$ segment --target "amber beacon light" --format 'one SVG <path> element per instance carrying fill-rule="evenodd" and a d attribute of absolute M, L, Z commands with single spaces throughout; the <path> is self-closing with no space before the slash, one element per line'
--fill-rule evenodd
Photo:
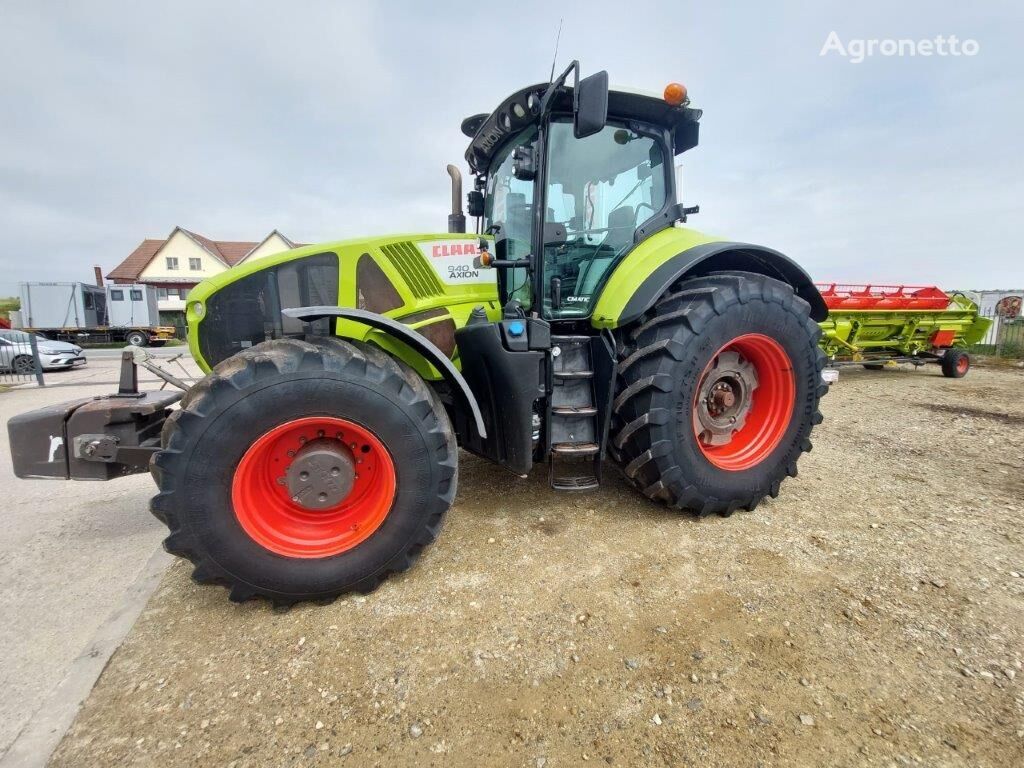
<path fill-rule="evenodd" d="M 664 88 L 663 98 L 670 106 L 682 106 L 687 100 L 687 90 L 685 86 L 679 83 L 674 82 L 669 84 Z"/>

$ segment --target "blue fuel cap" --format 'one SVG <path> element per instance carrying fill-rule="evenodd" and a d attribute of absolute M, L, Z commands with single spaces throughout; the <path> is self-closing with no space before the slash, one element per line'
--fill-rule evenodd
<path fill-rule="evenodd" d="M 519 337 L 525 332 L 525 324 L 521 321 L 516 320 L 508 323 L 507 328 L 509 335 Z"/>

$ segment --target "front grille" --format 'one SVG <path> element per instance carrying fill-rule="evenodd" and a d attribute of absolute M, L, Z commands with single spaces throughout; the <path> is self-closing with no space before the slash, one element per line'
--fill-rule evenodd
<path fill-rule="evenodd" d="M 410 290 L 417 299 L 422 299 L 443 295 L 443 285 L 418 248 L 411 242 L 400 242 L 381 246 L 381 250 L 395 268 L 402 276 Z"/>
<path fill-rule="evenodd" d="M 267 340 L 298 334 L 327 335 L 331 332 L 331 321 L 327 318 L 308 324 L 282 315 L 281 309 L 309 306 L 337 306 L 339 286 L 339 262 L 336 254 L 328 252 L 303 257 L 271 266 L 235 280 L 211 295 L 206 302 L 206 316 L 198 327 L 200 353 L 207 364 L 212 366 L 238 352 Z"/>

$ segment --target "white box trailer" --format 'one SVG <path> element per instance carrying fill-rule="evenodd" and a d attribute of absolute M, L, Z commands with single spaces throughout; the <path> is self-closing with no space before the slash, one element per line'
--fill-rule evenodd
<path fill-rule="evenodd" d="M 175 327 L 160 325 L 156 288 L 142 284 L 97 286 L 79 282 L 27 282 L 21 284 L 21 308 L 17 326 L 40 334 L 52 339 L 77 342 L 125 342 L 141 346 L 163 343 L 175 337 Z"/>
<path fill-rule="evenodd" d="M 108 326 L 115 328 L 130 327 L 135 328 L 142 327 L 151 328 L 159 326 L 159 316 L 157 290 L 152 286 L 139 284 L 129 285 L 108 285 L 106 292 L 106 303 L 108 314 Z"/>
<path fill-rule="evenodd" d="M 106 293 L 103 288 L 78 282 L 21 282 L 21 321 L 26 328 L 51 328 L 88 329 L 107 325 L 106 304 Z"/>

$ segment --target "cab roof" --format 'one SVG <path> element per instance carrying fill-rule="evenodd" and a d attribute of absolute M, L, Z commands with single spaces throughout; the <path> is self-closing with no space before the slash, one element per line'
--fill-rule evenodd
<path fill-rule="evenodd" d="M 539 83 L 519 90 L 504 100 L 492 113 L 473 115 L 462 122 L 462 132 L 472 139 L 465 155 L 470 168 L 476 173 L 485 172 L 493 157 L 506 141 L 528 126 L 537 122 L 541 99 L 550 83 Z M 698 145 L 698 123 L 703 111 L 685 106 L 673 107 L 657 95 L 621 88 L 610 88 L 608 98 L 608 119 L 633 120 L 662 127 L 672 134 L 674 153 L 679 154 Z M 552 112 L 571 113 L 573 105 L 573 88 L 564 85 L 553 98 Z"/>

